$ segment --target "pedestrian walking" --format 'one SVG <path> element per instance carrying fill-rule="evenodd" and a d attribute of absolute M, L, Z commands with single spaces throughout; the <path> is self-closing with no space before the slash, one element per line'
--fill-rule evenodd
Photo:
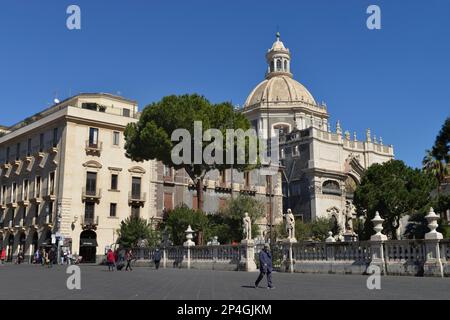
<path fill-rule="evenodd" d="M 110 248 L 107 253 L 107 259 L 108 271 L 114 271 L 115 265 L 115 256 L 112 250 Z"/>
<path fill-rule="evenodd" d="M 17 264 L 19 264 L 19 265 L 23 262 L 24 258 L 24 254 L 22 250 L 20 250 L 17 256 Z"/>
<path fill-rule="evenodd" d="M 258 288 L 259 284 L 265 276 L 267 277 L 268 289 L 274 289 L 272 282 L 272 270 L 273 272 L 272 257 L 269 248 L 269 244 L 265 244 L 263 250 L 260 251 L 259 257 L 260 273 L 255 283 L 255 288 Z"/>
<path fill-rule="evenodd" d="M 4 264 L 6 260 L 6 249 L 3 247 L 0 252 L 0 264 Z"/>
<path fill-rule="evenodd" d="M 128 268 L 131 272 L 132 270 L 131 263 L 134 258 L 131 248 L 126 254 L 126 260 L 127 264 L 126 265 L 126 269 L 124 270 L 128 271 Z"/>
<path fill-rule="evenodd" d="M 159 249 L 157 248 L 154 254 L 153 260 L 154 260 L 156 270 L 158 270 L 160 266 L 161 257 L 161 253 Z"/>
<path fill-rule="evenodd" d="M 52 247 L 49 252 L 48 255 L 48 267 L 51 268 L 52 268 L 55 261 L 56 255 L 55 249 Z"/>
<path fill-rule="evenodd" d="M 37 264 L 40 263 L 40 253 L 39 249 L 36 249 L 36 250 L 33 257 L 33 264 Z"/>

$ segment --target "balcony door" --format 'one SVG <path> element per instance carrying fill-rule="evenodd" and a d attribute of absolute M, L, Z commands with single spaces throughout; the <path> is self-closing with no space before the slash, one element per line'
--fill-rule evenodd
<path fill-rule="evenodd" d="M 98 142 L 99 130 L 96 128 L 90 128 L 89 133 L 89 146 L 95 148 L 99 147 L 98 146 Z"/>
<path fill-rule="evenodd" d="M 132 180 L 132 198 L 135 199 L 141 199 L 141 178 L 139 177 L 133 177 Z"/>
<path fill-rule="evenodd" d="M 86 189 L 86 195 L 94 196 L 96 195 L 97 181 L 97 173 L 93 172 L 87 172 Z"/>
<path fill-rule="evenodd" d="M 84 215 L 85 219 L 84 223 L 87 225 L 91 225 L 94 223 L 95 207 L 95 203 L 91 202 L 86 202 L 85 207 L 85 213 Z"/>

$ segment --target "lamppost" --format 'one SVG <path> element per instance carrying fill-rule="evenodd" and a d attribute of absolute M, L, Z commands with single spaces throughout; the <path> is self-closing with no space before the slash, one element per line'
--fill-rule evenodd
<path fill-rule="evenodd" d="M 57 254 L 58 264 L 60 264 L 61 258 L 61 235 L 60 233 L 62 216 L 61 211 L 61 204 L 58 204 L 57 212 L 56 227 L 56 232 L 57 250 Z"/>

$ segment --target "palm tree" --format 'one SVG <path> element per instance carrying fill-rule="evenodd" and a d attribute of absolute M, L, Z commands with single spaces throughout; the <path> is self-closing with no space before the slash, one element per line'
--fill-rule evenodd
<path fill-rule="evenodd" d="M 429 150 L 426 150 L 426 155 L 423 160 L 422 163 L 423 167 L 422 168 L 423 171 L 428 173 L 435 177 L 438 182 L 438 194 L 440 194 L 441 188 L 442 183 L 444 182 L 446 177 L 449 173 L 448 168 L 445 162 L 441 160 L 438 160 L 434 154 L 433 156 L 433 152 Z"/>

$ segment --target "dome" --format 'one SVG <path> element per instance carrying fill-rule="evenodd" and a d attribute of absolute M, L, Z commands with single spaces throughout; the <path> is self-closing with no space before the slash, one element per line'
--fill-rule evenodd
<path fill-rule="evenodd" d="M 281 102 L 285 103 L 304 102 L 315 105 L 316 103 L 310 92 L 299 82 L 288 76 L 275 76 L 261 82 L 249 95 L 245 103 L 245 107 L 251 106 L 258 103 L 274 103 Z"/>

